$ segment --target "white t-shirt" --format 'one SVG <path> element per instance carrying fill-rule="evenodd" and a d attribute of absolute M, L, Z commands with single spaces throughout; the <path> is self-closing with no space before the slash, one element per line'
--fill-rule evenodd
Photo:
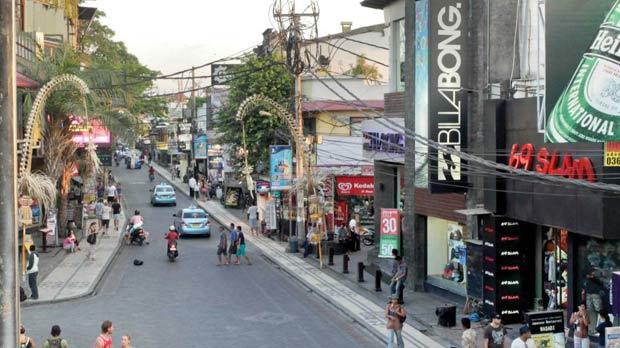
<path fill-rule="evenodd" d="M 511 345 L 511 348 L 535 348 L 535 346 L 534 342 L 530 337 L 525 343 L 520 337 L 516 337 L 518 338 L 514 339 Z"/>
<path fill-rule="evenodd" d="M 356 231 L 357 224 L 355 219 L 351 219 L 349 223 L 349 229 L 353 231 Z"/>
<path fill-rule="evenodd" d="M 110 220 L 110 219 L 112 208 L 108 205 L 109 206 L 104 206 L 102 210 L 102 215 L 101 213 L 102 220 Z"/>
<path fill-rule="evenodd" d="M 117 193 L 117 190 L 115 186 L 114 185 L 110 185 L 107 189 L 108 195 L 108 197 L 115 197 Z"/>
<path fill-rule="evenodd" d="M 191 177 L 188 182 L 190 188 L 195 189 L 196 187 L 197 182 L 196 182 L 195 178 Z"/>

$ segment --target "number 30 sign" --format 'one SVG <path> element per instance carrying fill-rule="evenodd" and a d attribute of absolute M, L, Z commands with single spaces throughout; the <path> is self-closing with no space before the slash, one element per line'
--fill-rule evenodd
<path fill-rule="evenodd" d="M 396 209 L 385 209 L 381 209 L 380 239 L 379 252 L 379 257 L 386 257 L 384 258 L 392 257 L 391 249 L 399 249 L 400 243 L 400 212 Z"/>

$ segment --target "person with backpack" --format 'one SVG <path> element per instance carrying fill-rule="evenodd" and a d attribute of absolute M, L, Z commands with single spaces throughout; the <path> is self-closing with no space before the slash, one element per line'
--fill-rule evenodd
<path fill-rule="evenodd" d="M 399 348 L 404 348 L 404 342 L 402 336 L 402 330 L 403 324 L 406 319 L 406 309 L 400 305 L 399 300 L 397 295 L 391 295 L 390 300 L 385 309 L 385 315 L 387 322 L 386 328 L 388 329 L 388 348 L 393 348 L 393 344 L 394 336 L 396 336 L 397 346 Z"/>
<path fill-rule="evenodd" d="M 43 345 L 43 348 L 68 348 L 69 346 L 68 342 L 64 339 L 60 337 L 61 331 L 61 329 L 59 325 L 53 325 L 51 329 L 51 335 L 52 337 L 46 340 Z"/>

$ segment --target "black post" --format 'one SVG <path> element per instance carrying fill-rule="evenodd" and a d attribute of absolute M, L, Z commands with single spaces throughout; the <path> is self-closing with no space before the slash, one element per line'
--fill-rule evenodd
<path fill-rule="evenodd" d="M 343 272 L 344 274 L 348 274 L 349 272 L 349 266 L 348 264 L 349 260 L 349 256 L 345 254 L 344 256 L 343 254 Z"/>
<path fill-rule="evenodd" d="M 17 175 L 16 162 L 16 125 L 17 119 L 16 115 L 15 46 L 15 27 L 14 23 L 15 1 L 11 0 L 0 0 L 0 171 L 3 175 L 0 175 L 0 211 L 0 303 L 2 308 L 0 312 L 0 347 L 18 347 L 19 304 L 18 279 L 17 233 L 16 180 Z"/>
<path fill-rule="evenodd" d="M 331 247 L 329 248 L 328 263 L 329 266 L 333 266 L 334 264 L 334 249 L 335 248 Z"/>
<path fill-rule="evenodd" d="M 364 262 L 358 262 L 357 272 L 358 274 L 358 282 L 364 282 L 364 271 L 365 267 L 363 263 Z"/>
<path fill-rule="evenodd" d="M 380 292 L 382 291 L 381 286 L 382 277 L 382 273 L 381 270 L 377 269 L 375 273 L 375 291 Z"/>

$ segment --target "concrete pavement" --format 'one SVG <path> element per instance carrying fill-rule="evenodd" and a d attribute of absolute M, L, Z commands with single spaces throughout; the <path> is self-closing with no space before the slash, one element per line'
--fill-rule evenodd
<path fill-rule="evenodd" d="M 385 327 L 384 308 L 356 292 L 325 272 L 299 258 L 294 255 L 286 253 L 285 247 L 281 244 L 264 237 L 255 237 L 246 232 L 246 239 L 285 271 L 310 289 L 322 298 L 362 325 L 381 340 L 386 340 L 387 331 Z M 403 336 L 406 347 L 418 347 L 422 348 L 445 347 L 446 343 L 441 343 L 427 336 L 406 322 L 403 328 Z M 250 230 L 248 225 L 241 221 L 218 202 L 214 201 L 198 202 L 212 217 L 225 226 L 234 223 L 241 226 L 246 231 Z M 189 195 L 189 187 L 177 179 L 172 181 L 177 190 Z M 169 171 L 156 164 L 152 165 L 163 177 L 170 178 Z"/>

